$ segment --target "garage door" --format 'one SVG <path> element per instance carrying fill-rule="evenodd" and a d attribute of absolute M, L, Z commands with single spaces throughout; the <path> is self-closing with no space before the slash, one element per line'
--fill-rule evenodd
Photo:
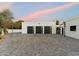
<path fill-rule="evenodd" d="M 41 26 L 36 26 L 36 34 L 42 34 L 43 32 L 43 27 Z"/>
<path fill-rule="evenodd" d="M 52 34 L 52 27 L 50 26 L 45 26 L 44 29 L 44 34 Z"/>
<path fill-rule="evenodd" d="M 34 27 L 32 26 L 28 26 L 27 29 L 27 33 L 29 34 L 33 34 L 34 32 Z"/>

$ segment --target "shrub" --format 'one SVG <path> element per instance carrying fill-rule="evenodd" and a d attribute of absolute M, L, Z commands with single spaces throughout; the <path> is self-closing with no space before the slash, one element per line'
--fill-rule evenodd
<path fill-rule="evenodd" d="M 2 33 L 2 29 L 0 29 L 0 36 Z"/>

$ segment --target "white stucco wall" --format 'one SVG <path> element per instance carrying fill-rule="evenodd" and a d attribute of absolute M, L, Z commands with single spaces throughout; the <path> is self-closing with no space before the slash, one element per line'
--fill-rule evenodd
<path fill-rule="evenodd" d="M 8 33 L 19 33 L 23 31 L 20 29 L 7 29 Z"/>
<path fill-rule="evenodd" d="M 65 31 L 65 35 L 73 38 L 79 39 L 79 18 L 76 18 L 66 21 L 66 26 Z M 74 26 L 72 25 L 76 25 L 76 31 L 70 31 L 70 26 Z"/>
<path fill-rule="evenodd" d="M 52 34 L 55 34 L 56 32 L 56 25 L 55 24 L 57 23 L 53 22 L 23 22 L 22 25 L 22 33 L 27 33 L 27 26 L 52 26 Z"/>

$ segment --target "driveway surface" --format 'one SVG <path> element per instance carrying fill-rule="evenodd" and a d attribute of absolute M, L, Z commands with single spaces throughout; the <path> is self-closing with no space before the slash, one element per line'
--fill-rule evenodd
<path fill-rule="evenodd" d="M 70 38 L 68 37 L 64 37 L 60 35 L 53 35 L 49 34 L 45 35 L 41 34 L 33 35 L 35 34 L 25 34 L 16 33 L 12 34 L 8 34 L 4 40 L 5 41 L 0 42 L 0 55 L 3 56 L 77 56 L 78 55 L 79 57 L 79 40 Z"/>

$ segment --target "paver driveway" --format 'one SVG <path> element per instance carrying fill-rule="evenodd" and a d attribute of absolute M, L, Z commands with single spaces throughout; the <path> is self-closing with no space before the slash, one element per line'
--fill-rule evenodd
<path fill-rule="evenodd" d="M 31 34 L 25 35 L 27 34 L 14 33 L 16 34 L 8 34 L 6 38 L 5 40 L 4 38 L 4 41 L 0 43 L 0 55 L 11 56 L 63 56 L 67 55 L 65 56 L 74 55 L 72 56 L 77 55 L 79 55 L 79 40 L 66 37 L 63 37 L 59 35 L 53 35 L 47 34 L 49 35 L 44 35 L 40 34 L 42 35 L 39 34 L 35 35 Z"/>

